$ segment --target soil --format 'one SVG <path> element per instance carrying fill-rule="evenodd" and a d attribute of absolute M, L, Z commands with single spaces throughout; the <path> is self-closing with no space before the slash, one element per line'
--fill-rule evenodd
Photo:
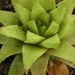
<path fill-rule="evenodd" d="M 6 60 L 1 63 L 0 64 L 0 75 L 8 75 L 8 71 L 11 64 L 15 56 L 12 56 L 6 59 Z M 12 7 L 11 0 L 0 0 L 0 10 L 10 11 L 14 12 L 13 5 Z M 71 75 L 75 75 L 75 69 L 72 68 L 68 66 L 69 74 Z M 74 8 L 73 14 L 75 14 L 75 10 Z M 2 26 L 1 22 L 0 25 L 1 26 Z M 30 72 L 29 75 L 31 75 Z M 59 1 L 61 0 L 56 0 Z M 0 47 L 2 46 L 1 44 Z M 24 73 L 24 75 L 25 75 L 25 74 Z M 48 75 L 48 74 L 47 73 L 47 75 Z"/>

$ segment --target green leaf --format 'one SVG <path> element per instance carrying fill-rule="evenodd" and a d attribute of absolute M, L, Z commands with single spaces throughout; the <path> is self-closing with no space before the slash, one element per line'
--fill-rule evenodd
<path fill-rule="evenodd" d="M 11 25 L 18 24 L 19 20 L 19 18 L 15 13 L 4 11 L 0 11 L 0 22 L 5 26 Z"/>
<path fill-rule="evenodd" d="M 47 29 L 48 28 L 44 25 L 40 27 L 39 31 L 40 35 L 43 35 L 44 33 Z"/>
<path fill-rule="evenodd" d="M 59 7 L 54 9 L 51 11 L 50 11 L 49 15 L 50 13 L 51 20 L 57 22 L 55 23 L 61 24 L 62 20 L 63 21 L 66 10 L 66 8 L 63 4 L 63 6 L 59 6 Z"/>
<path fill-rule="evenodd" d="M 22 50 L 23 57 L 24 69 L 27 70 L 31 67 L 31 66 L 40 56 L 44 54 L 47 50 L 46 48 L 38 47 L 40 46 L 30 45 L 24 44 Z"/>
<path fill-rule="evenodd" d="M 36 44 L 44 40 L 45 40 L 45 38 L 36 34 L 29 31 L 27 31 L 25 43 Z"/>
<path fill-rule="evenodd" d="M 60 45 L 59 47 L 60 48 L 55 50 L 53 49 L 48 50 L 47 54 L 48 53 L 49 54 L 57 57 L 63 59 L 72 63 L 73 64 L 75 64 L 75 49 L 65 40 L 63 40 Z"/>
<path fill-rule="evenodd" d="M 62 5 L 66 6 L 67 10 L 66 8 L 66 12 L 64 16 L 64 19 L 66 19 L 70 17 L 72 13 L 75 6 L 75 0 L 66 0 L 59 2 L 57 6 L 64 6 Z"/>
<path fill-rule="evenodd" d="M 29 21 L 27 24 L 29 30 L 34 33 L 39 34 L 37 26 L 34 20 L 33 21 Z"/>
<path fill-rule="evenodd" d="M 22 61 L 22 57 L 19 53 L 19 55 L 17 55 L 12 63 L 10 68 L 9 73 L 8 75 L 23 75 L 24 71 L 23 60 Z"/>
<path fill-rule="evenodd" d="M 41 14 L 40 21 L 48 27 L 49 27 L 50 22 L 50 18 L 49 14 L 43 14 L 42 16 Z"/>
<path fill-rule="evenodd" d="M 41 15 L 47 13 L 45 11 L 38 2 L 35 2 L 32 9 L 31 15 L 31 19 L 36 21 L 39 20 Z"/>
<path fill-rule="evenodd" d="M 52 21 L 49 27 L 43 35 L 43 36 L 48 38 L 54 34 L 56 34 L 59 30 L 59 24 L 58 24 L 54 21 Z"/>
<path fill-rule="evenodd" d="M 73 32 L 73 33 L 65 37 L 64 39 L 68 41 L 71 45 L 75 44 L 75 32 Z"/>
<path fill-rule="evenodd" d="M 44 9 L 46 11 L 48 11 L 54 9 L 56 6 L 55 0 L 38 0 L 40 4 Z"/>
<path fill-rule="evenodd" d="M 58 34 L 55 35 L 45 40 L 38 44 L 42 47 L 47 48 L 51 48 L 58 49 L 60 42 L 60 38 L 59 40 Z"/>
<path fill-rule="evenodd" d="M 5 44 L 5 42 L 10 38 L 2 35 L 0 35 L 0 36 L 0 44 Z"/>
<path fill-rule="evenodd" d="M 23 46 L 22 42 L 15 39 L 10 38 L 2 47 L 0 53 L 0 62 L 1 62 L 7 58 L 8 57 L 12 55 L 17 54 L 22 52 L 22 44 Z"/>
<path fill-rule="evenodd" d="M 13 2 L 13 4 L 14 8 L 20 19 L 23 24 L 25 30 L 27 30 L 27 23 L 30 19 L 30 15 L 31 15 L 30 11 L 18 4 L 19 3 Z"/>
<path fill-rule="evenodd" d="M 38 29 L 42 26 L 42 23 L 39 21 L 36 22 Z"/>
<path fill-rule="evenodd" d="M 74 32 L 75 30 L 75 18 L 73 17 L 69 17 L 69 18 L 63 21 L 61 27 L 60 25 L 59 35 L 60 39 L 62 39 L 66 36 Z"/>
<path fill-rule="evenodd" d="M 30 11 L 32 11 L 32 9 L 33 3 L 37 0 L 12 0 L 14 1 L 21 5 L 22 6 Z"/>
<path fill-rule="evenodd" d="M 30 69 L 32 73 L 32 75 L 46 75 L 46 71 L 48 63 L 48 62 L 50 55 L 46 54 L 43 55 L 34 62 Z"/>
<path fill-rule="evenodd" d="M 0 29 L 0 34 L 3 35 L 10 37 L 12 37 L 20 40 L 23 41 L 25 40 L 25 32 L 21 26 L 15 25 L 13 26 L 7 26 L 3 28 Z"/>

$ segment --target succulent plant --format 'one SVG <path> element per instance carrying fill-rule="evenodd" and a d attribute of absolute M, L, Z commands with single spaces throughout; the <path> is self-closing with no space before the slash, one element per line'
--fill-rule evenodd
<path fill-rule="evenodd" d="M 54 59 L 57 60 L 59 60 L 69 65 L 70 66 L 75 68 L 75 51 L 72 45 L 73 44 L 75 44 L 74 36 L 75 26 L 75 17 L 71 15 L 75 5 L 75 0 L 64 0 L 56 4 L 55 0 L 13 0 L 12 3 L 15 10 L 14 14 L 13 12 L 4 11 L 0 11 L 0 21 L 3 25 L 4 26 L 0 27 L 0 44 L 2 44 L 2 48 L 0 50 L 0 62 L 4 61 L 6 58 L 12 55 L 15 55 L 16 53 L 16 56 L 12 63 L 10 68 L 9 73 L 8 75 L 23 75 L 25 71 L 26 75 L 27 74 L 29 69 L 31 70 L 32 75 L 44 75 L 46 74 L 46 70 L 48 63 L 49 62 Z"/>

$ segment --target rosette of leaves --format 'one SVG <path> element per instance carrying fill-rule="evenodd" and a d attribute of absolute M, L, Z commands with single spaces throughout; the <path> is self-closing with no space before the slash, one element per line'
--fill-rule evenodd
<path fill-rule="evenodd" d="M 2 44 L 2 47 L 0 51 L 0 62 L 4 61 L 9 56 L 17 54 L 11 65 L 9 72 L 9 75 L 23 75 L 25 71 L 27 75 L 29 69 L 31 70 L 32 74 L 33 75 L 44 75 L 46 74 L 46 70 L 49 60 L 51 61 L 51 60 L 54 56 L 54 59 L 59 60 L 73 67 L 75 67 L 75 51 L 71 44 L 73 44 L 75 43 L 74 34 L 73 32 L 75 31 L 75 17 L 71 15 L 74 8 L 75 2 L 75 0 L 64 0 L 56 4 L 55 0 L 16 0 L 12 1 L 13 6 L 15 10 L 15 13 L 6 11 L 0 11 L 0 21 L 3 25 L 4 26 L 0 27 L 0 44 Z M 20 25 L 19 23 L 20 21 Z"/>

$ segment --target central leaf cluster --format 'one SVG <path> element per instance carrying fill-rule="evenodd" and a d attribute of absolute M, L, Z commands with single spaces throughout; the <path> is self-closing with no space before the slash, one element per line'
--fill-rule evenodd
<path fill-rule="evenodd" d="M 54 21 L 51 21 L 50 18 L 50 13 L 47 13 L 41 6 L 38 2 L 35 2 L 32 9 L 32 12 L 31 12 L 28 10 L 19 5 L 20 4 L 13 3 L 15 10 L 18 14 L 20 18 L 22 23 L 23 23 L 23 26 L 26 32 L 26 38 L 24 42 L 26 43 L 33 44 L 37 44 L 42 47 L 47 48 L 52 48 L 57 49 L 59 46 L 60 40 L 58 36 L 59 26 L 59 24 Z M 24 16 L 21 15 L 22 13 L 23 11 L 25 16 L 26 15 L 24 18 L 26 19 L 25 22 L 24 19 L 21 18 Z M 20 8 L 22 11 L 22 12 L 19 12 Z M 16 8 L 17 7 L 19 8 Z"/>

